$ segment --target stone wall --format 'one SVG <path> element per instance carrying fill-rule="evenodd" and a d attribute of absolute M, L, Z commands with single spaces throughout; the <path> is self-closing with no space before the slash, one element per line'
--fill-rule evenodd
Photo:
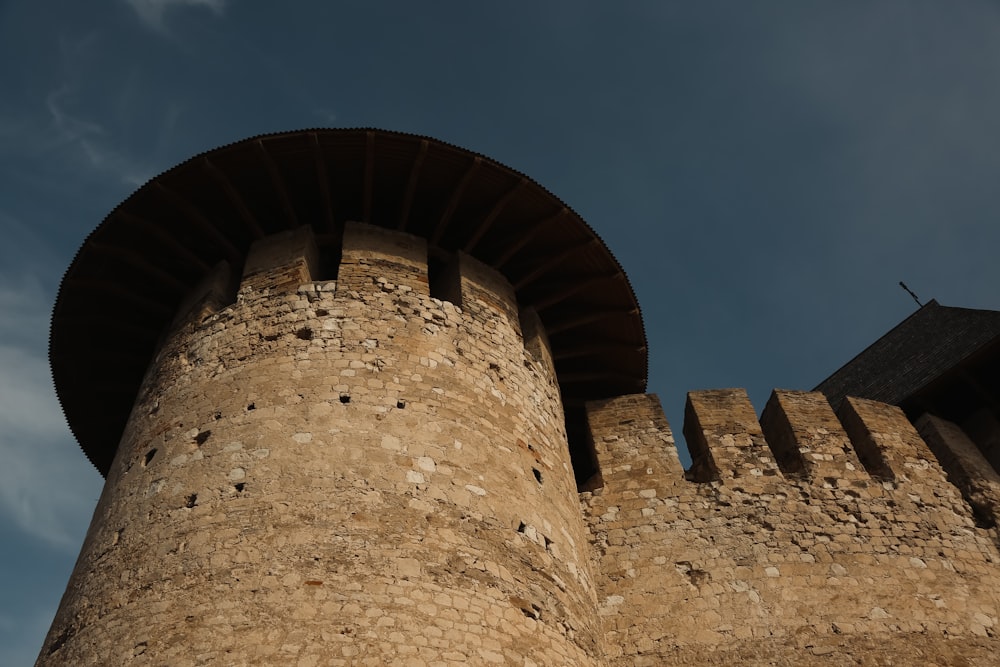
<path fill-rule="evenodd" d="M 149 368 L 62 603 L 37 665 L 445 665 L 488 664 L 600 666 L 682 664 L 994 664 L 1000 625 L 997 531 L 1000 479 L 958 426 L 928 417 L 920 423 L 926 443 L 896 407 L 849 398 L 835 414 L 821 394 L 776 390 L 759 418 L 742 390 L 696 391 L 688 396 L 684 428 L 694 465 L 684 472 L 657 397 L 636 394 L 590 403 L 586 409 L 598 474 L 583 494 L 576 487 L 551 349 L 537 313 L 518 307 L 512 287 L 502 276 L 463 253 L 429 262 L 424 239 L 363 224 L 346 225 L 335 276 L 321 273 L 328 264 L 307 227 L 257 241 L 241 269 L 222 263 L 184 300 Z"/>
<path fill-rule="evenodd" d="M 998 551 L 991 532 L 975 524 L 970 509 L 899 409 L 870 401 L 849 398 L 836 416 L 821 394 L 775 391 L 759 422 L 742 389 L 690 393 L 684 430 L 695 463 L 685 479 L 659 402 L 654 396 L 628 396 L 587 405 L 590 426 L 604 481 L 602 488 L 581 496 L 592 537 L 608 665 L 690 664 L 995 664 L 998 626 Z"/>
<path fill-rule="evenodd" d="M 315 276 L 318 252 L 307 228 L 262 240 L 252 248 L 235 302 L 213 312 L 205 295 L 225 294 L 229 271 L 219 269 L 212 284 L 198 289 L 153 361 L 122 440 L 71 581 L 39 659 L 38 665 L 234 665 L 449 664 L 598 665 L 600 647 L 587 535 L 578 504 L 559 394 L 543 335 L 532 333 L 526 350 L 513 291 L 502 277 L 464 254 L 456 258 L 449 303 L 430 296 L 424 240 L 357 223 L 347 225 L 337 280 Z"/>

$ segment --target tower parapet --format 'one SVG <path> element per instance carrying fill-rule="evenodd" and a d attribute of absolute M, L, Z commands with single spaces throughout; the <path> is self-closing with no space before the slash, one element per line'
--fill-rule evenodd
<path fill-rule="evenodd" d="M 596 664 L 599 655 L 588 544 L 578 505 L 557 384 L 546 366 L 526 354 L 509 283 L 467 255 L 458 258 L 455 277 L 463 307 L 429 296 L 426 261 L 412 235 L 349 222 L 338 279 L 315 281 L 316 247 L 308 228 L 266 238 L 252 245 L 237 301 L 176 331 L 156 356 L 120 443 L 96 517 L 39 664 L 102 664 L 136 652 L 178 665 L 194 654 L 223 660 L 249 643 L 269 661 L 412 655 L 428 661 L 450 655 L 474 662 L 504 662 L 530 654 L 543 664 Z M 275 639 L 294 629 L 295 642 Z"/>
<path fill-rule="evenodd" d="M 80 557 L 37 664 L 119 664 L 133 659 L 183 665 L 197 660 L 348 665 L 358 656 L 377 661 L 597 665 L 601 656 L 587 534 L 576 496 L 577 445 L 569 446 L 564 404 L 645 387 L 645 338 L 635 298 L 621 269 L 594 232 L 568 207 L 528 178 L 481 156 L 430 139 L 374 130 L 310 131 L 260 137 L 211 151 L 157 177 L 118 207 L 85 243 L 62 283 L 54 312 L 50 350 L 56 387 L 72 430 L 107 482 Z M 118 308 L 109 294 L 123 295 L 143 308 Z"/>

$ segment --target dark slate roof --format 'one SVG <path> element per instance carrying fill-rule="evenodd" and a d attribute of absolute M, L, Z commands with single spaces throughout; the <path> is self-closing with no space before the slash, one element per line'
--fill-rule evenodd
<path fill-rule="evenodd" d="M 532 179 L 485 156 L 431 138 L 370 128 L 302 130 L 254 137 L 203 153 L 152 179 L 112 211 L 84 243 L 62 281 L 53 314 L 49 350 L 55 388 L 69 425 L 86 454 L 102 474 L 107 472 L 145 370 L 181 299 L 222 259 L 238 267 L 254 239 L 302 225 L 312 226 L 322 246 L 338 245 L 345 221 L 359 221 L 423 236 L 433 252 L 464 251 L 503 273 L 515 288 L 520 305 L 534 307 L 548 333 L 564 402 L 571 409 L 589 400 L 645 391 L 647 372 L 646 338 L 639 306 L 624 271 L 595 231 L 572 209 Z"/>
<path fill-rule="evenodd" d="M 907 398 L 994 341 L 1000 341 L 1000 311 L 948 307 L 931 300 L 818 385 L 814 390 L 824 393 L 835 407 L 846 396 L 854 396 L 899 405 Z"/>

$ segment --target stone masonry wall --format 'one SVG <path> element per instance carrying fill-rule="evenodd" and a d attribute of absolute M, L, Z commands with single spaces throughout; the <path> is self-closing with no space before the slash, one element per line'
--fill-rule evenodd
<path fill-rule="evenodd" d="M 337 281 L 315 281 L 316 252 L 307 229 L 265 239 L 252 249 L 238 298 L 224 309 L 183 315 L 148 370 L 66 594 L 37 665 L 408 665 L 514 664 L 587 666 L 599 664 L 600 648 L 587 534 L 579 508 L 559 396 L 550 360 L 526 352 L 511 288 L 502 277 L 466 256 L 458 257 L 460 306 L 430 297 L 423 240 L 359 224 L 348 224 Z M 529 345 L 537 350 L 544 340 L 536 334 Z"/>
<path fill-rule="evenodd" d="M 537 313 L 520 309 L 505 278 L 462 252 L 429 272 L 425 240 L 365 224 L 347 224 L 337 277 L 317 275 L 323 260 L 307 227 L 255 243 L 240 274 L 222 263 L 184 300 L 143 383 L 73 575 L 36 665 L 445 665 L 488 664 L 602 666 L 682 664 L 993 665 L 1000 646 L 1000 586 L 997 520 L 1000 480 L 958 426 L 928 416 L 919 423 L 926 443 L 896 407 L 849 397 L 836 414 L 818 393 L 775 391 L 759 419 L 742 389 L 689 393 L 684 428 L 694 465 L 682 471 L 669 427 L 655 395 L 622 396 L 586 406 L 601 487 L 577 493 L 551 351 Z"/>
<path fill-rule="evenodd" d="M 599 607 L 610 665 L 710 664 L 921 664 L 993 665 L 997 656 L 999 555 L 991 533 L 974 525 L 971 510 L 898 408 L 849 398 L 837 417 L 821 394 L 775 391 L 762 417 L 763 431 L 742 389 L 690 393 L 684 430 L 695 463 L 686 480 L 656 396 L 627 396 L 588 405 L 589 422 L 604 481 L 603 488 L 580 495 L 594 543 L 594 572 L 598 573 Z"/>

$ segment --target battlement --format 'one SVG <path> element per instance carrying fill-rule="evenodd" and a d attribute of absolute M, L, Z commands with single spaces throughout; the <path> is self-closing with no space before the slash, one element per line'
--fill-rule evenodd
<path fill-rule="evenodd" d="M 419 295 L 429 295 L 428 258 L 427 243 L 423 238 L 358 222 L 347 222 L 344 227 L 340 263 L 336 273 L 339 289 L 346 291 L 369 291 L 381 280 L 383 284 L 401 285 Z"/>
<path fill-rule="evenodd" d="M 759 420 L 746 393 L 742 388 L 689 392 L 686 402 L 684 432 L 692 458 L 692 465 L 685 478 L 693 482 L 716 482 L 748 492 L 765 493 L 778 490 L 775 484 L 797 479 L 820 487 L 850 489 L 885 484 L 895 486 L 916 480 L 937 485 L 946 483 L 946 475 L 933 454 L 898 407 L 852 397 L 844 401 L 838 413 L 834 413 L 822 393 L 774 390 Z M 596 413 L 604 409 L 606 404 L 595 404 L 589 409 Z M 592 425 L 601 420 L 592 418 Z"/>
<path fill-rule="evenodd" d="M 254 243 L 250 248 L 243 267 L 240 290 L 268 290 L 274 292 L 287 292 L 294 291 L 302 284 L 319 277 L 319 250 L 312 230 L 308 227 L 301 227 L 264 238 Z"/>
<path fill-rule="evenodd" d="M 337 264 L 328 276 L 321 271 L 320 251 L 311 227 L 304 227 L 263 238 L 252 244 L 247 257 L 239 290 L 243 294 L 264 291 L 271 293 L 294 291 L 309 283 L 323 283 L 326 291 L 334 290 L 338 295 L 359 298 L 363 293 L 393 291 L 408 292 L 414 297 L 432 297 L 451 304 L 475 317 L 498 327 L 498 335 L 521 335 L 521 317 L 513 288 L 503 275 L 464 252 L 456 252 L 446 261 L 438 262 L 432 270 L 426 241 L 420 237 L 363 223 L 347 222 L 345 226 Z M 199 305 L 198 320 L 204 320 L 208 307 L 219 308 L 227 302 L 221 298 L 208 299 L 199 295 L 206 291 L 214 296 L 228 292 L 225 271 L 217 270 L 190 297 Z M 534 355 L 551 361 L 551 350 L 544 351 L 538 346 L 549 347 L 544 328 L 535 316 L 531 326 Z"/>
<path fill-rule="evenodd" d="M 741 389 L 692 392 L 688 394 L 685 410 L 684 434 L 693 459 L 689 479 L 696 481 L 724 480 L 757 486 L 766 478 L 780 476 L 773 452 L 766 441 L 746 392 Z"/>
<path fill-rule="evenodd" d="M 694 462 L 686 473 L 681 472 L 670 429 L 655 396 L 635 395 L 587 404 L 588 420 L 603 485 L 580 495 L 596 552 L 600 608 L 607 646 L 622 646 L 621 665 L 690 661 L 694 655 L 713 664 L 739 660 L 747 640 L 772 647 L 776 659 L 796 662 L 792 637 L 806 632 L 813 644 L 848 655 L 856 638 L 897 632 L 987 637 L 1000 622 L 994 574 L 1000 559 L 992 533 L 977 526 L 973 512 L 925 442 L 897 407 L 850 398 L 836 414 L 819 393 L 775 390 L 759 420 L 743 389 L 690 392 L 687 399 L 684 431 Z M 984 506 L 990 504 L 989 485 L 980 480 L 977 487 Z M 703 646 L 711 646 L 712 660 L 706 659 Z"/>
<path fill-rule="evenodd" d="M 37 664 L 188 663 L 349 664 L 361 659 L 388 664 L 518 664 L 639 667 L 666 664 L 801 664 L 832 654 L 837 664 L 861 664 L 882 644 L 895 662 L 917 665 L 939 655 L 976 665 L 992 664 L 1000 622 L 998 527 L 1000 481 L 961 429 L 996 435 L 995 414 L 972 414 L 958 426 L 929 416 L 914 429 L 898 408 L 848 397 L 835 413 L 819 393 L 775 390 L 760 415 L 740 388 L 691 392 L 682 425 L 694 462 L 685 472 L 658 398 L 645 391 L 647 348 L 641 313 L 623 270 L 591 228 L 561 201 L 522 174 L 480 156 L 428 138 L 362 129 L 313 130 L 257 137 L 206 153 L 155 178 L 115 209 L 82 247 L 59 288 L 50 342 L 53 378 L 70 427 L 107 481 L 69 584 Z"/>

